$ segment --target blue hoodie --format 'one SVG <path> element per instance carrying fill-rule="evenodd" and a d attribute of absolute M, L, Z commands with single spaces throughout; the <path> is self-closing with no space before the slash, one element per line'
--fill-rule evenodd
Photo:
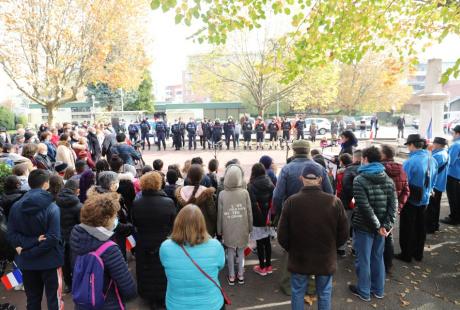
<path fill-rule="evenodd" d="M 375 163 L 371 163 L 365 164 L 358 168 L 358 172 L 360 173 L 371 174 L 377 174 L 381 173 L 385 171 L 385 168 L 381 163 L 377 162 L 373 162 Z"/>
<path fill-rule="evenodd" d="M 460 138 L 456 138 L 453 142 L 449 149 L 449 153 L 450 161 L 447 174 L 452 177 L 458 180 L 460 180 Z"/>
<path fill-rule="evenodd" d="M 433 157 L 436 161 L 438 165 L 438 170 L 436 181 L 433 188 L 441 192 L 445 192 L 446 190 L 447 176 L 449 160 L 449 156 L 446 149 L 442 148 L 444 149 L 437 149 L 432 151 L 432 155 Z"/>
<path fill-rule="evenodd" d="M 436 181 L 438 165 L 435 159 L 434 160 L 427 150 L 420 149 L 412 152 L 409 154 L 409 158 L 403 163 L 403 168 L 407 175 L 409 186 L 412 185 L 423 188 L 423 194 L 420 202 L 413 201 L 409 196 L 409 202 L 416 206 L 426 206 L 429 201 L 430 194 Z M 426 172 L 428 169 L 428 162 L 430 159 L 430 176 L 427 188 L 424 184 Z"/>
<path fill-rule="evenodd" d="M 56 268 L 63 265 L 63 245 L 61 240 L 60 223 L 60 210 L 54 202 L 53 196 L 49 193 L 41 189 L 32 189 L 13 205 L 9 216 L 7 237 L 10 244 L 14 247 L 22 247 L 23 249 L 20 255 L 16 255 L 15 261 L 20 269 L 29 270 L 43 270 Z M 45 234 L 46 240 L 38 242 L 38 237 Z"/>

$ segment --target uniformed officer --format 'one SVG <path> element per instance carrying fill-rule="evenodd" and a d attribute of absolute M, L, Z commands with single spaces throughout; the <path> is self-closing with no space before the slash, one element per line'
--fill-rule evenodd
<path fill-rule="evenodd" d="M 273 117 L 271 122 L 268 126 L 268 130 L 270 137 L 270 145 L 269 149 L 277 148 L 278 132 L 280 128 L 275 117 Z"/>
<path fill-rule="evenodd" d="M 304 128 L 306 127 L 305 125 L 305 121 L 302 116 L 300 116 L 295 125 L 295 127 L 297 131 L 297 140 L 304 139 Z"/>
<path fill-rule="evenodd" d="M 219 149 L 222 149 L 222 145 L 220 143 L 222 139 L 222 126 L 219 119 L 216 119 L 214 124 L 212 128 L 212 136 L 213 148 L 219 147 Z"/>
<path fill-rule="evenodd" d="M 156 122 L 155 129 L 158 142 L 158 151 L 162 150 L 161 149 L 161 145 L 163 145 L 163 149 L 166 150 L 166 140 L 165 142 L 166 134 L 166 126 L 162 119 L 161 119 Z"/>
<path fill-rule="evenodd" d="M 177 119 L 176 119 L 171 127 L 171 131 L 173 136 L 173 146 L 175 146 L 175 151 L 180 150 L 182 143 L 181 137 L 180 124 Z"/>
<path fill-rule="evenodd" d="M 257 151 L 260 147 L 263 151 L 264 148 L 263 147 L 264 138 L 266 127 L 263 121 L 261 116 L 260 115 L 257 119 L 255 126 L 256 136 L 256 140 L 257 144 L 256 149 Z"/>
<path fill-rule="evenodd" d="M 188 149 L 191 150 L 193 143 L 194 150 L 196 150 L 196 135 L 197 127 L 195 122 L 193 118 L 190 118 L 190 119 L 186 126 L 186 130 L 188 134 Z"/>
<path fill-rule="evenodd" d="M 211 148 L 210 143 L 210 142 L 212 138 L 211 136 L 212 134 L 211 124 L 209 122 L 205 117 L 202 123 L 203 137 L 203 149 L 205 150 L 207 144 L 209 149 Z"/>
<path fill-rule="evenodd" d="M 253 128 L 252 124 L 249 120 L 248 117 L 245 117 L 243 122 L 242 127 L 244 143 L 244 150 L 248 149 L 250 150 L 252 149 L 251 144 L 251 137 Z"/>
<path fill-rule="evenodd" d="M 232 116 L 229 116 L 227 121 L 224 125 L 225 143 L 226 141 L 227 150 L 229 150 L 230 144 L 230 139 L 231 137 L 233 143 L 233 147 L 234 151 L 236 149 L 235 134 L 235 124 L 233 120 Z"/>

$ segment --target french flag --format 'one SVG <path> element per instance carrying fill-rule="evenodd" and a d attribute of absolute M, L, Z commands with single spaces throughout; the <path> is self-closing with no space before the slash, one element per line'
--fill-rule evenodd
<path fill-rule="evenodd" d="M 131 249 L 133 249 L 136 245 L 136 239 L 135 241 L 134 236 L 131 235 L 126 238 L 126 247 L 127 251 L 131 251 Z"/>
<path fill-rule="evenodd" d="M 13 271 L 1 277 L 1 281 L 4 285 L 7 290 L 10 290 L 15 287 L 22 284 L 23 282 L 22 275 L 19 269 L 14 269 Z"/>

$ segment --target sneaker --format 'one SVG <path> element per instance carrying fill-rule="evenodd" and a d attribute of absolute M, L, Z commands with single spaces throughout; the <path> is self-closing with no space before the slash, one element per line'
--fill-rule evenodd
<path fill-rule="evenodd" d="M 245 284 L 244 277 L 245 276 L 240 276 L 238 275 L 237 279 L 238 277 L 238 284 L 242 285 Z"/>
<path fill-rule="evenodd" d="M 260 265 L 257 265 L 253 267 L 253 271 L 258 274 L 262 276 L 266 276 L 267 274 L 266 270 L 265 268 L 261 268 Z"/>
<path fill-rule="evenodd" d="M 269 266 L 265 268 L 266 273 L 268 274 L 272 274 L 273 273 L 273 269 L 272 266 Z"/>
<path fill-rule="evenodd" d="M 349 289 L 352 293 L 354 295 L 358 297 L 362 300 L 368 302 L 372 300 L 369 298 L 370 297 L 366 298 L 360 295 L 358 291 L 356 286 L 354 285 L 348 285 Z"/>
<path fill-rule="evenodd" d="M 230 286 L 234 286 L 235 284 L 235 277 L 233 277 L 227 276 L 227 281 Z"/>
<path fill-rule="evenodd" d="M 383 299 L 384 297 L 384 295 L 379 295 L 375 293 L 372 293 L 373 296 L 378 299 Z"/>

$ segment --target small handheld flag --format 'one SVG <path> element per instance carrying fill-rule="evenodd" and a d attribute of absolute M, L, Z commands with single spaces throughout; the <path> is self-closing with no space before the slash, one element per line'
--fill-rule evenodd
<path fill-rule="evenodd" d="M 15 287 L 22 284 L 23 282 L 21 271 L 18 269 L 14 269 L 13 271 L 1 277 L 1 281 L 7 290 L 10 290 Z"/>
<path fill-rule="evenodd" d="M 433 133 L 432 132 L 432 118 L 430 118 L 430 120 L 429 124 L 427 128 L 426 135 L 427 143 L 430 143 L 431 142 Z"/>
<path fill-rule="evenodd" d="M 126 238 L 126 247 L 127 251 L 131 251 L 131 249 L 133 249 L 136 245 L 136 239 L 135 241 L 134 236 L 131 235 Z"/>

